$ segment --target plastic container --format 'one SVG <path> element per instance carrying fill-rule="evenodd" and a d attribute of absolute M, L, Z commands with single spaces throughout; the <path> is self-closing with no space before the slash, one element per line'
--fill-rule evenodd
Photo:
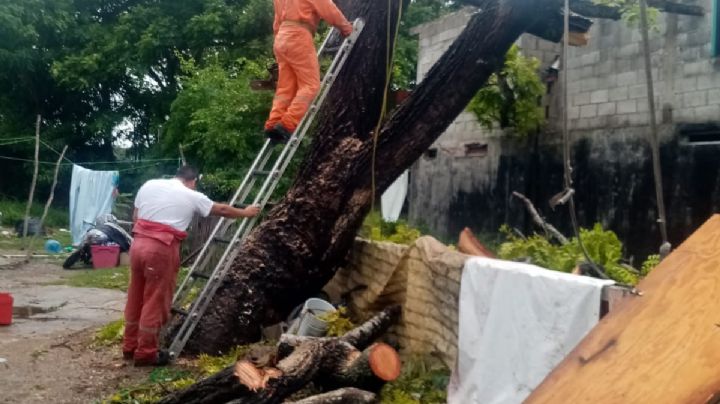
<path fill-rule="evenodd" d="M 12 323 L 13 303 L 13 297 L 8 293 L 0 293 L 0 325 L 9 325 Z"/>
<path fill-rule="evenodd" d="M 50 239 L 45 242 L 44 247 L 45 251 L 52 254 L 57 254 L 61 252 L 62 252 L 62 248 L 61 244 L 57 241 L 52 239 Z"/>
<path fill-rule="evenodd" d="M 91 248 L 91 255 L 94 269 L 111 268 L 117 267 L 119 261 L 120 247 L 116 245 L 114 246 L 92 245 Z"/>
<path fill-rule="evenodd" d="M 335 307 L 327 301 L 316 298 L 311 298 L 306 301 L 300 315 L 297 331 L 297 335 L 302 336 L 322 337 L 326 334 L 328 327 L 327 323 L 319 318 L 323 314 L 336 311 Z"/>

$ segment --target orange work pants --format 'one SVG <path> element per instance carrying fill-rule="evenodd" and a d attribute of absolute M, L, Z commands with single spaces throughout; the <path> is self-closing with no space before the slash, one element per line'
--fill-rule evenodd
<path fill-rule="evenodd" d="M 274 41 L 274 52 L 279 68 L 279 76 L 271 113 L 265 125 L 265 129 L 272 129 L 277 123 L 281 123 L 283 127 L 292 133 L 296 128 L 308 109 L 320 87 L 320 74 L 318 61 L 312 35 L 307 28 L 300 26 L 287 25 L 281 27 Z"/>
<path fill-rule="evenodd" d="M 134 360 L 151 361 L 156 359 L 159 347 L 159 335 L 161 329 L 169 319 L 175 285 L 180 262 L 179 250 L 180 246 L 179 240 L 169 245 L 153 238 L 136 236 L 130 248 L 131 266 L 131 274 L 125 311 L 125 325 L 122 352 L 134 352 Z"/>

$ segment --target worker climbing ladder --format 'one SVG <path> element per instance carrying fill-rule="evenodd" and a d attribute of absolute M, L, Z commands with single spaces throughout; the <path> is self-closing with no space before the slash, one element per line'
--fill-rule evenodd
<path fill-rule="evenodd" d="M 173 300 L 172 315 L 183 317 L 182 324 L 177 331 L 168 349 L 171 360 L 177 358 L 180 354 L 218 289 L 239 251 L 238 247 L 250 233 L 257 221 L 257 216 L 237 221 L 221 218 L 197 255 L 188 273 L 178 288 Z M 364 26 L 362 19 L 356 19 L 353 24 L 353 33 L 341 42 L 339 33 L 335 28 L 329 31 L 318 52 L 318 56 L 335 54 L 332 62 L 324 76 L 318 93 L 295 131 L 275 159 L 271 162 L 275 147 L 274 141 L 268 138 L 229 203 L 239 208 L 258 204 L 262 209 L 267 204 L 282 176 L 315 119 L 329 91 L 347 59 Z"/>

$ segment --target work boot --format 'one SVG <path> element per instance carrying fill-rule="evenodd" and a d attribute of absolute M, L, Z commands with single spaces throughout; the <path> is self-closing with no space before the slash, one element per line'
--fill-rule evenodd
<path fill-rule="evenodd" d="M 287 143 L 292 136 L 292 132 L 286 129 L 282 124 L 279 123 L 274 126 L 272 131 L 274 136 L 272 139 L 277 143 Z"/>
<path fill-rule="evenodd" d="M 151 360 L 141 360 L 135 359 L 134 364 L 135 367 L 156 366 L 164 366 L 168 365 L 170 361 L 170 357 L 167 351 L 159 350 L 157 355 L 155 359 Z"/>
<path fill-rule="evenodd" d="M 134 356 L 134 351 L 124 351 L 122 352 L 123 360 L 133 360 Z"/>

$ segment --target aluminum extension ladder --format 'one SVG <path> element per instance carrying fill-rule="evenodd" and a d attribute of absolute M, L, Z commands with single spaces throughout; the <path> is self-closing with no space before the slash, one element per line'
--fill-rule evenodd
<path fill-rule="evenodd" d="M 192 333 L 210 303 L 238 252 L 238 248 L 252 230 L 257 221 L 257 217 L 237 221 L 221 218 L 195 259 L 187 275 L 178 288 L 174 296 L 172 310 L 174 316 L 184 316 L 183 321 L 168 349 L 172 361 L 179 356 Z M 274 152 L 275 143 L 268 138 L 229 203 L 234 206 L 243 207 L 250 205 L 259 205 L 262 210 L 268 202 L 283 174 L 312 124 L 338 74 L 342 68 L 364 27 L 364 23 L 360 18 L 353 22 L 353 33 L 342 41 L 338 47 L 341 37 L 334 27 L 327 35 L 318 52 L 318 56 L 335 53 L 333 60 L 324 76 L 318 93 L 297 128 L 269 169 L 269 163 Z M 260 186 L 258 179 L 265 177 Z"/>

